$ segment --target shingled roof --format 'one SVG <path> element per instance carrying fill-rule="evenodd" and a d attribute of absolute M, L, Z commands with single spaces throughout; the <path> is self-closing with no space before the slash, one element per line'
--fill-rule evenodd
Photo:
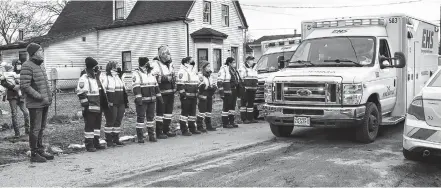
<path fill-rule="evenodd" d="M 192 38 L 200 38 L 213 37 L 220 38 L 224 39 L 228 37 L 228 35 L 224 33 L 218 31 L 210 28 L 202 28 L 190 34 Z"/>

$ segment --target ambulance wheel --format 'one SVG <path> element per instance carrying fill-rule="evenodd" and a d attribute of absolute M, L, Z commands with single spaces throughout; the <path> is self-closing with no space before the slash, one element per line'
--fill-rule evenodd
<path fill-rule="evenodd" d="M 293 130 L 294 126 L 279 126 L 271 124 L 270 123 L 271 132 L 277 137 L 289 137 L 291 134 Z"/>
<path fill-rule="evenodd" d="M 403 151 L 403 157 L 404 155 L 405 159 L 415 161 L 421 161 L 422 159 L 422 153 L 414 152 L 407 150 L 403 148 L 402 153 Z"/>
<path fill-rule="evenodd" d="M 356 139 L 358 142 L 365 143 L 372 143 L 376 138 L 378 134 L 380 122 L 380 113 L 375 103 L 369 102 L 366 105 L 366 109 L 364 117 L 362 121 L 361 125 L 358 126 L 356 130 Z"/>

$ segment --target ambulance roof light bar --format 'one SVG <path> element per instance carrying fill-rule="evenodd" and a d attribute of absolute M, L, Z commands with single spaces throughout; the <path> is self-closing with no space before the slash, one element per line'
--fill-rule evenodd
<path fill-rule="evenodd" d="M 313 28 L 320 28 L 339 27 L 347 26 L 366 25 L 378 25 L 385 26 L 386 24 L 385 20 L 383 19 L 377 18 L 375 19 L 359 19 L 341 20 L 329 21 L 313 22 Z"/>

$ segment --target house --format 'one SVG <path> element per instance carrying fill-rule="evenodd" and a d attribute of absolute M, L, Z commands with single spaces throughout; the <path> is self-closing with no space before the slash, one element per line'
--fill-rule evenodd
<path fill-rule="evenodd" d="M 10 61 L 14 59 L 25 59 L 27 55 L 25 47 L 31 42 L 35 42 L 41 44 L 44 50 L 45 65 L 47 70 L 58 67 L 84 67 L 84 59 L 89 56 L 94 57 L 103 69 L 108 61 L 114 61 L 121 62 L 122 69 L 128 72 L 138 67 L 137 59 L 142 56 L 147 56 L 150 60 L 157 56 L 158 46 L 169 45 L 174 67 L 177 72 L 181 63 L 181 59 L 187 56 L 191 56 L 195 58 L 196 63 L 205 60 L 211 61 L 213 71 L 217 72 L 226 58 L 231 56 L 236 58 L 238 64 L 243 63 L 244 59 L 244 34 L 248 26 L 240 5 L 238 1 L 225 0 L 207 1 L 203 0 L 189 1 L 156 1 L 114 0 L 112 1 L 70 1 L 63 10 L 47 35 L 4 46 L 0 46 L 0 50 L 4 61 Z"/>
<path fill-rule="evenodd" d="M 275 40 L 291 38 L 298 37 L 302 36 L 299 34 L 287 34 L 285 35 L 273 35 L 263 36 L 256 40 L 250 43 L 248 43 L 249 46 L 252 50 L 252 55 L 256 58 L 254 59 L 259 59 L 263 54 L 264 53 L 262 49 L 262 42 Z"/>

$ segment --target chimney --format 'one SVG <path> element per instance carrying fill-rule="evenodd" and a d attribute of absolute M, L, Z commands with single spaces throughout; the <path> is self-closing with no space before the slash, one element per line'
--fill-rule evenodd
<path fill-rule="evenodd" d="M 294 37 L 298 36 L 297 35 L 297 29 L 294 29 Z"/>
<path fill-rule="evenodd" d="M 20 29 L 19 32 L 19 38 L 18 39 L 19 41 L 23 41 L 24 35 L 24 33 L 22 29 Z"/>

